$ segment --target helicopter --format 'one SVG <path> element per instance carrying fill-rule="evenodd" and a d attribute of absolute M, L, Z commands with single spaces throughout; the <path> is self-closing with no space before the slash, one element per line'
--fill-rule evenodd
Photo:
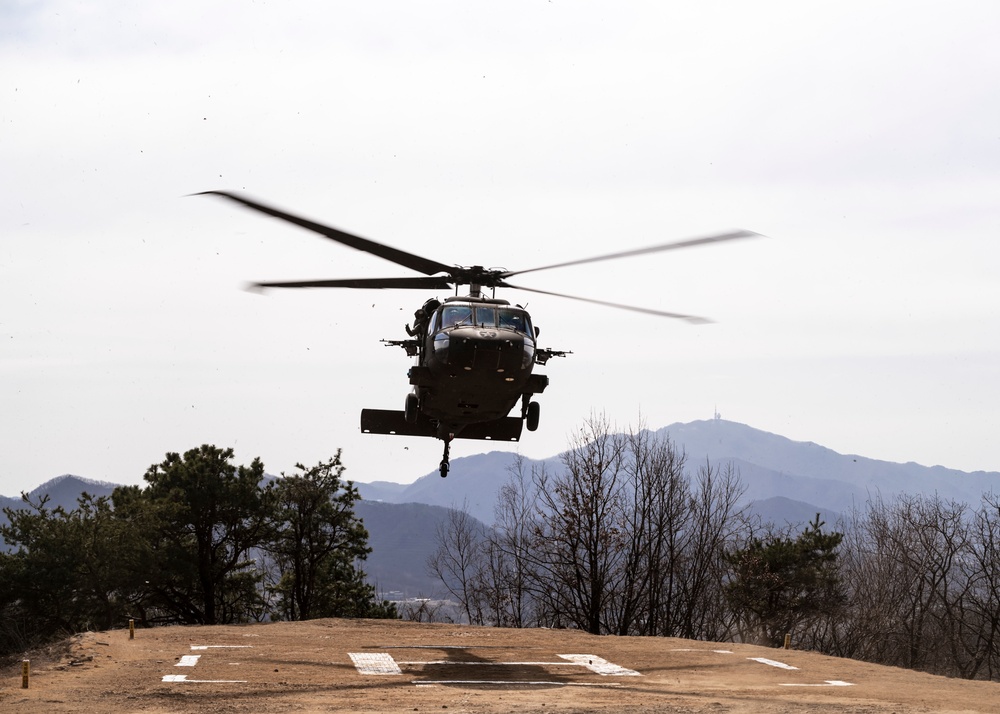
<path fill-rule="evenodd" d="M 455 438 L 518 441 L 524 427 L 533 432 L 539 427 L 540 405 L 532 397 L 543 392 L 549 384 L 548 376 L 534 372 L 535 365 L 545 365 L 552 357 L 564 357 L 571 352 L 539 347 L 537 341 L 540 331 L 525 308 L 496 297 L 496 288 L 514 289 L 697 323 L 711 322 L 702 317 L 563 294 L 513 284 L 507 279 L 528 273 L 759 236 L 753 231 L 737 230 L 522 270 L 487 269 L 482 266 L 451 266 L 300 217 L 229 191 L 205 191 L 194 195 L 217 195 L 269 216 L 297 225 L 334 241 L 387 260 L 422 274 L 417 277 L 364 278 L 250 283 L 248 289 L 301 288 L 406 289 L 433 291 L 454 289 L 455 294 L 440 300 L 430 297 L 414 313 L 413 325 L 405 325 L 407 338 L 381 340 L 388 346 L 401 347 L 414 361 L 408 372 L 411 391 L 406 395 L 403 410 L 362 409 L 360 424 L 363 433 L 432 437 L 445 442 L 439 475 L 447 477 L 450 467 L 450 444 Z M 468 286 L 468 295 L 460 296 L 460 286 Z M 518 416 L 509 415 L 520 403 Z"/>

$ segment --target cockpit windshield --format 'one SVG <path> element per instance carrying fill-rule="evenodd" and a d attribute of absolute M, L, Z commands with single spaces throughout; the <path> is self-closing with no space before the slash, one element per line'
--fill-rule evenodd
<path fill-rule="evenodd" d="M 460 305 L 446 305 L 440 311 L 440 329 L 461 326 L 470 326 L 507 329 L 533 336 L 529 315 L 521 308 L 505 307 Z"/>

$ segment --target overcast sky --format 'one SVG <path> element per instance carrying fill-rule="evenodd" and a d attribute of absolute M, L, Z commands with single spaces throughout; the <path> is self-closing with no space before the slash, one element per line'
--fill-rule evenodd
<path fill-rule="evenodd" d="M 513 446 L 457 440 L 452 458 L 500 448 L 542 458 L 561 452 L 585 419 L 598 411 L 623 428 L 721 417 L 849 454 L 1000 472 L 1000 46 L 997 2 L 455 2 L 9 1 L 0 4 L 0 491 L 11 496 L 61 474 L 137 484 L 150 464 L 204 443 L 235 448 L 238 464 L 260 456 L 271 474 L 317 463 L 341 448 L 349 479 L 409 481 L 437 469 L 440 441 L 360 434 L 361 408 L 402 408 L 410 359 L 378 340 L 404 338 L 403 326 L 429 294 L 416 291 L 274 291 L 262 297 L 240 289 L 247 280 L 411 276 L 405 269 L 215 198 L 185 196 L 211 189 L 232 190 L 443 263 L 520 269 L 741 227 L 768 237 L 692 250 L 526 275 L 518 281 L 533 287 L 711 317 L 715 324 L 696 326 L 520 292 L 497 295 L 528 305 L 544 346 L 574 353 L 548 363 L 540 429 Z"/>

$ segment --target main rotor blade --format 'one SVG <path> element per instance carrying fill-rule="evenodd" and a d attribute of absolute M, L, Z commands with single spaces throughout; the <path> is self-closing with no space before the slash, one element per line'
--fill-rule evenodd
<path fill-rule="evenodd" d="M 356 235 L 297 216 L 226 191 L 205 191 L 194 195 L 215 195 L 229 199 L 252 209 L 310 230 L 335 241 L 364 252 L 370 253 L 426 275 L 432 275 L 443 272 L 451 273 L 453 267 L 366 239 Z"/>
<path fill-rule="evenodd" d="M 706 318 L 702 317 L 621 304 L 588 298 L 530 288 L 519 286 L 504 282 L 502 286 L 509 288 L 586 302 L 636 312 L 671 318 L 681 319 L 693 324 L 707 324 L 713 322 Z"/>
<path fill-rule="evenodd" d="M 544 270 L 641 255 L 714 243 L 745 238 L 759 237 L 760 234 L 745 230 L 738 230 L 729 232 L 681 241 L 677 241 L 650 247 L 619 252 L 583 259 L 576 260 L 523 270 L 503 272 L 502 277 L 506 277 Z"/>
<path fill-rule="evenodd" d="M 377 278 L 312 280 L 277 282 L 264 282 L 252 283 L 249 287 L 253 289 L 276 288 L 349 288 L 372 289 L 450 289 L 453 281 L 443 277 L 407 277 L 403 278 Z"/>

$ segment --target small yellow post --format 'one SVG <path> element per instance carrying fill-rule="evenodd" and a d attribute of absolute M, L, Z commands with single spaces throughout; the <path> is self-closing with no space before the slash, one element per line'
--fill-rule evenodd
<path fill-rule="evenodd" d="M 29 688 L 30 660 L 24 659 L 22 662 L 22 688 L 25 689 Z"/>
<path fill-rule="evenodd" d="M 135 632 L 134 619 L 129 619 L 129 639 L 134 641 Z"/>
<path fill-rule="evenodd" d="M 789 648 L 790 650 L 791 640 L 791 635 L 790 633 L 786 633 L 784 640 L 784 649 L 788 650 Z"/>

